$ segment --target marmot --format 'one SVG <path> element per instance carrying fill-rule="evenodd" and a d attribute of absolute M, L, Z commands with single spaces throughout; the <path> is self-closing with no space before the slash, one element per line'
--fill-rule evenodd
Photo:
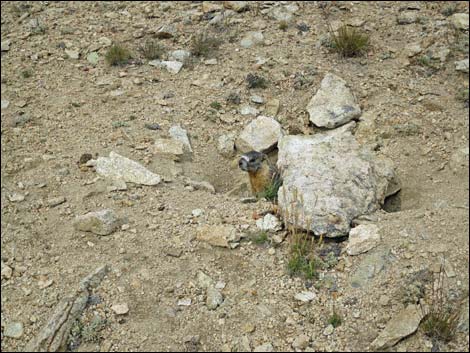
<path fill-rule="evenodd" d="M 244 171 L 248 172 L 251 186 L 253 194 L 256 195 L 264 191 L 271 184 L 280 182 L 280 174 L 275 165 L 272 164 L 266 154 L 255 151 L 250 151 L 250 152 L 243 154 L 239 160 L 239 168 Z"/>

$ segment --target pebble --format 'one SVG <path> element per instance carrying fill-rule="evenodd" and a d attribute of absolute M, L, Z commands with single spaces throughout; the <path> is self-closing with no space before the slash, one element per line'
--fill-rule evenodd
<path fill-rule="evenodd" d="M 293 340 L 292 347 L 295 349 L 300 349 L 302 350 L 306 348 L 309 344 L 310 338 L 306 335 L 301 335 L 297 337 Z"/>
<path fill-rule="evenodd" d="M 271 343 L 265 343 L 263 344 L 258 346 L 254 348 L 253 352 L 273 352 L 274 350 L 274 349 Z"/>
<path fill-rule="evenodd" d="M 190 298 L 186 298 L 178 300 L 177 305 L 180 306 L 190 306 L 192 301 Z"/>
<path fill-rule="evenodd" d="M 256 95 L 254 95 L 250 97 L 251 101 L 258 104 L 262 104 L 264 103 L 264 99 L 260 96 Z"/>
<path fill-rule="evenodd" d="M 24 331 L 23 324 L 20 322 L 13 322 L 8 324 L 7 324 L 3 333 L 4 336 L 7 337 L 18 339 L 19 338 L 23 335 Z"/>
<path fill-rule="evenodd" d="M 192 211 L 192 215 L 195 217 L 199 217 L 203 215 L 204 214 L 204 210 L 200 209 L 195 209 L 193 210 Z"/>
<path fill-rule="evenodd" d="M 206 292 L 207 297 L 206 300 L 206 304 L 208 309 L 210 310 L 214 310 L 220 305 L 223 303 L 223 295 L 216 289 L 212 287 L 209 287 Z"/>
<path fill-rule="evenodd" d="M 294 296 L 295 299 L 304 302 L 309 302 L 316 298 L 316 294 L 313 292 L 309 291 L 306 291 L 299 293 Z"/>
<path fill-rule="evenodd" d="M 1 49 L 2 53 L 4 51 L 8 51 L 10 50 L 11 40 L 4 40 L 6 41 L 1 41 Z"/>
<path fill-rule="evenodd" d="M 57 197 L 51 198 L 47 200 L 47 205 L 50 207 L 54 207 L 59 205 L 65 202 L 66 202 L 66 198 L 63 196 L 59 196 Z"/>
<path fill-rule="evenodd" d="M 77 50 L 73 50 L 65 49 L 65 52 L 70 59 L 75 59 L 73 60 L 79 59 L 80 54 Z"/>
<path fill-rule="evenodd" d="M 7 109 L 10 104 L 11 103 L 7 100 L 1 100 L 1 110 Z"/>
<path fill-rule="evenodd" d="M 76 217 L 73 223 L 75 229 L 81 231 L 87 232 L 91 232 L 98 235 L 108 235 L 112 233 L 120 226 L 122 221 L 116 214 L 113 210 L 109 209 L 105 209 L 103 210 L 94 212 L 90 212 L 84 215 Z"/>
<path fill-rule="evenodd" d="M 160 125 L 157 123 L 147 123 L 143 126 L 146 126 L 144 127 L 150 130 L 160 130 Z"/>
<path fill-rule="evenodd" d="M 127 303 L 122 303 L 124 304 L 115 304 L 110 308 L 116 313 L 114 314 L 120 315 L 124 315 L 128 313 L 129 312 L 129 308 Z"/>
<path fill-rule="evenodd" d="M 25 200 L 25 195 L 24 195 L 17 193 L 13 193 L 9 195 L 9 200 L 12 202 L 20 202 Z"/>
<path fill-rule="evenodd" d="M 1 278 L 10 279 L 12 276 L 13 272 L 12 268 L 7 265 L 3 263 L 3 260 L 1 263 Z"/>
<path fill-rule="evenodd" d="M 328 325 L 325 329 L 324 328 L 323 335 L 327 336 L 331 335 L 334 331 L 334 326 L 332 324 Z"/>
<path fill-rule="evenodd" d="M 241 115 L 253 115 L 255 116 L 259 114 L 259 110 L 253 107 L 244 105 L 246 106 L 244 106 L 240 107 L 240 111 L 239 111 Z"/>
<path fill-rule="evenodd" d="M 453 64 L 455 64 L 455 70 L 458 71 L 462 72 L 469 73 L 469 58 L 463 60 L 457 61 Z"/>

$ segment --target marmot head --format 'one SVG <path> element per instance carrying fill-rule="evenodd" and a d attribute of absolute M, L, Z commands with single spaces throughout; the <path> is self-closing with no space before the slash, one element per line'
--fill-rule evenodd
<path fill-rule="evenodd" d="M 243 154 L 239 160 L 238 164 L 240 169 L 247 172 L 257 172 L 262 166 L 266 158 L 266 154 L 255 151 L 250 151 L 250 152 Z"/>

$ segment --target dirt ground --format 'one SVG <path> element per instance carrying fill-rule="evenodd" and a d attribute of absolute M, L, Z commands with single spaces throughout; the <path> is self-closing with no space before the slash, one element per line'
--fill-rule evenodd
<path fill-rule="evenodd" d="M 76 290 L 81 279 L 104 263 L 112 268 L 81 318 L 81 339 L 71 340 L 68 349 L 82 351 L 245 351 L 270 343 L 274 350 L 324 351 L 329 350 L 370 350 L 370 345 L 394 315 L 406 305 L 410 284 L 423 272 L 435 273 L 444 258 L 446 266 L 446 293 L 452 303 L 464 298 L 462 312 L 468 309 L 469 256 L 468 73 L 456 71 L 454 62 L 468 58 L 468 30 L 454 29 L 448 11 L 468 14 L 467 2 L 334 2 L 329 5 L 331 23 L 353 24 L 370 36 L 371 48 L 363 57 L 343 58 L 322 43 L 328 31 L 320 2 L 292 2 L 299 6 L 286 30 L 267 13 L 276 2 L 249 2 L 249 10 L 234 14 L 219 25 L 211 25 L 210 6 L 216 5 L 216 14 L 222 12 L 224 2 L 1 2 L 1 169 L 2 351 L 20 351 L 44 326 L 60 299 Z M 332 72 L 346 80 L 362 106 L 363 114 L 355 133 L 360 142 L 374 145 L 376 152 L 394 161 L 403 189 L 376 215 L 383 241 L 372 254 L 387 254 L 380 272 L 359 288 L 349 282 L 370 254 L 349 257 L 344 250 L 346 243 L 325 242 L 324 247 L 339 248 L 336 266 L 321 271 L 313 282 L 288 275 L 289 241 L 259 245 L 247 238 L 235 249 L 214 247 L 195 239 L 198 225 L 230 224 L 246 234 L 258 232 L 253 214 L 269 209 L 269 202 L 243 203 L 239 199 L 247 193 L 226 194 L 247 177 L 237 167 L 237 156 L 226 158 L 217 151 L 217 139 L 221 134 L 238 133 L 254 117 L 238 113 L 239 106 L 225 100 L 233 91 L 240 95 L 241 103 L 265 109 L 249 101 L 252 94 L 281 101 L 277 119 L 289 134 L 314 134 L 317 130 L 308 124 L 307 104 L 327 72 Z M 203 32 L 222 40 L 221 46 L 208 58 L 196 60 L 176 74 L 148 65 L 137 48 L 165 24 L 176 26 L 175 36 L 159 40 L 167 52 L 178 49 L 190 50 L 192 35 Z M 98 178 L 93 168 L 80 168 L 77 163 L 83 153 L 106 156 L 113 150 L 164 176 L 166 181 L 154 187 L 131 185 L 124 191 L 108 191 L 106 179 Z M 422 328 L 390 349 L 396 351 L 469 351 L 468 313 L 451 342 L 435 342 L 424 334 Z M 188 131 L 193 151 L 192 157 L 177 163 L 154 157 L 151 147 L 155 138 L 168 136 L 168 129 L 178 123 Z M 106 237 L 73 230 L 74 217 L 108 207 L 127 219 L 126 226 Z M 139 60 L 119 68 L 105 63 L 106 39 L 127 46 Z M 221 284 L 224 301 L 215 311 L 206 307 L 206 293 L 197 280 L 200 271 Z M 262 31 L 265 43 L 246 49 L 239 42 L 250 31 Z M 250 72 L 262 75 L 268 82 L 267 88 L 248 89 L 245 79 Z M 185 178 L 212 183 L 217 193 L 186 186 Z M 24 331 L 18 339 L 4 336 L 7 325 L 22 322 Z M 313 290 L 317 296 L 311 303 L 301 303 L 293 297 L 304 290 Z M 341 315 L 341 325 L 327 332 L 333 308 Z M 409 11 L 417 17 L 413 23 L 402 24 L 396 19 Z M 91 48 L 97 50 L 100 59 L 96 67 L 86 59 Z M 110 307 L 126 303 L 130 312 L 118 316 Z M 446 52 L 444 59 L 423 60 L 423 54 Z M 422 52 L 409 57 L 409 46 L 418 44 Z M 72 59 L 65 50 L 79 50 L 80 58 Z M 160 130 L 146 129 L 147 123 L 159 123 Z M 192 299 L 189 306 L 177 305 L 180 299 Z M 54 207 L 55 197 L 64 197 L 66 201 Z M 211 108 L 213 101 L 222 104 L 219 111 Z M 306 344 L 298 344 L 301 335 L 308 337 Z M 258 57 L 268 59 L 264 65 L 257 65 Z M 199 217 L 191 214 L 196 208 L 203 211 Z M 424 281 L 428 298 L 430 281 Z M 215 66 L 204 60 L 217 58 Z M 2 48 L 9 39 L 9 50 Z M 467 101 L 461 99 L 466 89 Z"/>

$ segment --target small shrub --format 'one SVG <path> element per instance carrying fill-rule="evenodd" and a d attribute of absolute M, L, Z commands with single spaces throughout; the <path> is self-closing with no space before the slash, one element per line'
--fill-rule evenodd
<path fill-rule="evenodd" d="M 441 12 L 441 14 L 447 17 L 451 16 L 452 15 L 457 12 L 457 5 L 454 3 L 446 6 Z"/>
<path fill-rule="evenodd" d="M 25 79 L 29 78 L 33 75 L 33 71 L 30 69 L 26 69 L 21 71 L 21 77 Z"/>
<path fill-rule="evenodd" d="M 338 33 L 336 35 L 332 30 L 330 33 L 332 40 L 330 44 L 332 48 L 344 57 L 353 57 L 363 55 L 369 47 L 369 36 L 353 28 L 350 28 L 346 26 L 342 26 L 342 27 L 338 29 Z"/>
<path fill-rule="evenodd" d="M 263 231 L 256 235 L 255 235 L 253 239 L 254 243 L 258 244 L 259 245 L 265 244 L 268 240 L 268 236 L 266 231 Z"/>
<path fill-rule="evenodd" d="M 285 31 L 287 30 L 288 26 L 288 22 L 284 20 L 281 20 L 279 23 L 279 29 Z"/>
<path fill-rule="evenodd" d="M 117 128 L 123 127 L 127 127 L 129 126 L 127 122 L 119 121 L 116 121 L 112 122 L 112 127 L 116 129 Z"/>
<path fill-rule="evenodd" d="M 241 103 L 241 99 L 239 94 L 235 92 L 231 92 L 227 97 L 226 100 L 228 103 L 235 104 L 237 105 Z"/>
<path fill-rule="evenodd" d="M 214 101 L 210 103 L 210 107 L 216 110 L 220 110 L 222 106 L 221 105 L 219 102 L 215 101 Z"/>
<path fill-rule="evenodd" d="M 114 66 L 125 65 L 131 60 L 132 56 L 131 52 L 126 48 L 118 44 L 114 44 L 114 45 L 110 47 L 105 56 L 105 60 L 109 65 Z"/>
<path fill-rule="evenodd" d="M 276 201 L 277 199 L 278 191 L 281 185 L 282 185 L 282 181 L 279 179 L 275 180 L 274 179 L 271 183 L 266 186 L 264 190 L 257 195 L 260 198 L 264 198 L 268 200 L 269 201 Z"/>
<path fill-rule="evenodd" d="M 208 55 L 217 50 L 221 43 L 219 39 L 209 36 L 204 33 L 201 33 L 194 36 L 191 43 L 191 53 L 195 56 L 199 57 L 200 56 L 208 57 Z"/>
<path fill-rule="evenodd" d="M 330 324 L 335 328 L 341 325 L 342 321 L 341 316 L 335 311 L 333 311 L 333 314 L 329 317 L 328 322 Z"/>
<path fill-rule="evenodd" d="M 144 57 L 145 59 L 150 60 L 160 59 L 163 55 L 165 51 L 164 47 L 158 42 L 154 40 L 147 40 L 139 49 L 141 53 Z"/>
<path fill-rule="evenodd" d="M 246 79 L 248 86 L 248 88 L 265 88 L 267 87 L 267 83 L 266 79 L 262 77 L 255 74 L 251 74 L 251 73 L 247 75 Z"/>

